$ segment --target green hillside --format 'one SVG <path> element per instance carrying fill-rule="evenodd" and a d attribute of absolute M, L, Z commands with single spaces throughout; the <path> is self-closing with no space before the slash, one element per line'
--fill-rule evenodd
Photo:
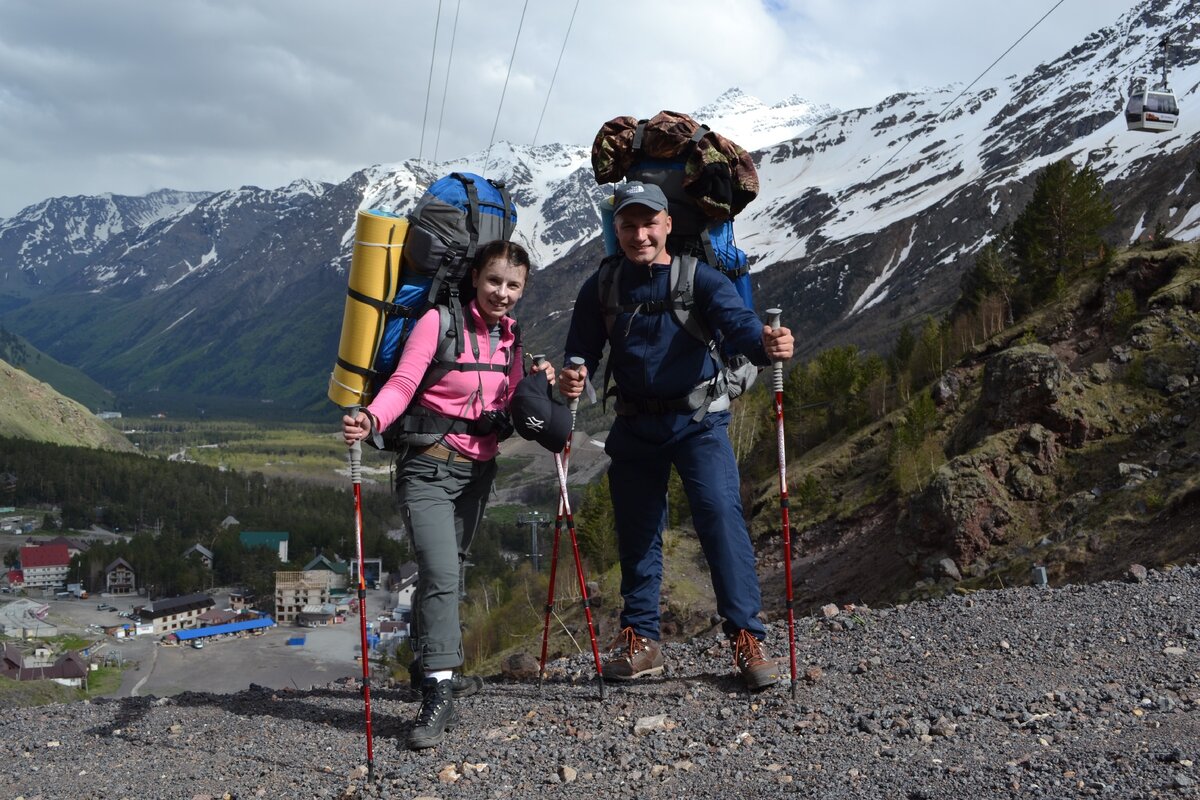
<path fill-rule="evenodd" d="M 126 451 L 134 450 L 134 446 L 113 428 L 99 419 L 81 404 L 59 393 L 53 387 L 0 359 L 0 435 L 50 443 Z"/>
<path fill-rule="evenodd" d="M 0 359 L 24 371 L 30 376 L 51 386 L 60 393 L 75 400 L 94 411 L 113 410 L 117 407 L 114 395 L 78 369 L 60 362 L 39 350 L 22 337 L 0 326 Z"/>

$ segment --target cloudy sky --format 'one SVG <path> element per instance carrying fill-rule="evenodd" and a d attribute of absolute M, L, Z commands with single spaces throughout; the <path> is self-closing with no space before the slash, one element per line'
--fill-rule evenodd
<path fill-rule="evenodd" d="M 735 86 L 771 105 L 793 95 L 845 109 L 873 104 L 894 92 L 969 83 L 1048 11 L 1055 10 L 977 86 L 985 86 L 1059 56 L 1094 30 L 1116 23 L 1135 0 L 592 0 L 161 0 L 0 0 L 0 219 L 51 196 L 101 193 L 142 194 L 162 187 L 213 191 L 250 184 L 273 188 L 300 177 L 339 181 L 361 167 L 418 157 L 445 159 L 486 150 L 491 141 L 588 144 L 601 122 L 621 114 L 648 116 L 663 108 L 690 112 Z"/>

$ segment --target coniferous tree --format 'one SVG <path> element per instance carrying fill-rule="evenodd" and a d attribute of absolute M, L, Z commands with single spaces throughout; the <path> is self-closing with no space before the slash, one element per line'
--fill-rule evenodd
<path fill-rule="evenodd" d="M 1030 308 L 1041 298 L 1051 296 L 1061 277 L 1066 278 L 1079 271 L 1104 245 L 1100 232 L 1113 221 L 1113 205 L 1104 191 L 1099 176 L 1089 167 L 1076 171 L 1070 161 L 1062 160 L 1048 166 L 1038 176 L 1032 198 L 1012 225 L 1011 251 L 1021 279 L 1022 300 Z"/>

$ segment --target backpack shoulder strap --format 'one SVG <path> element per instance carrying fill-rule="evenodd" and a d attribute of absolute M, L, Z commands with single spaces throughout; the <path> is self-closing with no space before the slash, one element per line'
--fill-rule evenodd
<path fill-rule="evenodd" d="M 606 257 L 601 262 L 598 273 L 598 299 L 604 319 L 606 331 L 611 341 L 611 334 L 617 314 L 622 310 L 619 300 L 619 268 L 623 258 L 621 254 Z"/>
<path fill-rule="evenodd" d="M 678 324 L 699 341 L 711 349 L 714 347 L 714 336 L 703 319 L 701 314 L 697 313 L 695 295 L 695 280 L 697 265 L 697 259 L 689 254 L 673 258 L 670 269 L 671 303 L 672 311 Z"/>

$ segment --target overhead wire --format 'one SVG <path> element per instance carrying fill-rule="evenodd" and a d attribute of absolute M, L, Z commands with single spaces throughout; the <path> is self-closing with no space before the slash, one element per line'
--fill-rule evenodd
<path fill-rule="evenodd" d="M 518 47 L 529 0 L 525 0 L 520 18 L 516 35 L 497 111 L 484 162 L 483 175 L 486 176 L 490 160 L 490 152 L 494 143 L 500 117 L 513 65 Z"/>
<path fill-rule="evenodd" d="M 440 136 L 442 131 L 446 98 L 448 94 L 449 82 L 453 62 L 459 15 L 462 0 L 457 0 L 454 22 L 451 39 L 449 56 L 447 65 L 440 110 L 433 159 L 435 163 L 437 161 L 440 144 Z"/>
<path fill-rule="evenodd" d="M 1132 61 L 1108 79 L 1114 81 L 1127 71 L 1140 62 L 1142 57 L 1152 54 L 1155 49 L 1163 45 L 1164 39 L 1168 42 L 1181 32 L 1185 26 L 1195 21 L 1200 15 L 1200 11 L 1197 11 L 1190 17 L 1177 24 L 1171 31 L 1158 38 L 1158 42 L 1152 45 L 1137 59 Z M 1164 51 L 1164 60 L 1167 54 Z"/>
<path fill-rule="evenodd" d="M 576 0 L 566 31 L 555 68 L 547 91 L 545 101 L 539 116 L 533 139 L 532 144 L 536 145 L 542 124 L 563 58 L 579 5 L 579 0 Z"/>
<path fill-rule="evenodd" d="M 941 122 L 944 115 L 955 103 L 994 67 L 1025 38 L 1031 33 L 1052 13 L 1066 0 L 1058 0 L 1045 14 L 1026 31 L 967 86 L 963 89 L 950 101 L 943 108 L 937 115 L 936 122 Z M 911 138 L 867 178 L 868 182 L 900 155 L 916 137 Z"/>
<path fill-rule="evenodd" d="M 442 0 L 439 0 L 438 5 L 437 14 L 435 20 L 435 29 L 433 39 L 433 44 L 431 53 L 429 75 L 427 83 L 427 90 L 424 107 L 424 114 L 422 122 L 418 159 L 423 158 L 423 150 L 427 123 L 432 82 L 436 57 L 438 35 L 442 5 Z"/>
<path fill-rule="evenodd" d="M 942 117 L 950 107 L 993 68 L 1026 37 L 1034 30 L 1055 10 L 1066 0 L 1059 0 L 1049 10 L 998 57 L 966 87 L 944 106 L 937 116 L 935 121 L 940 122 Z M 898 157 L 912 142 L 917 137 L 912 137 L 906 142 L 868 177 L 867 182 L 871 180 Z M 805 239 L 798 239 L 774 261 L 778 263 L 788 256 Z"/>

